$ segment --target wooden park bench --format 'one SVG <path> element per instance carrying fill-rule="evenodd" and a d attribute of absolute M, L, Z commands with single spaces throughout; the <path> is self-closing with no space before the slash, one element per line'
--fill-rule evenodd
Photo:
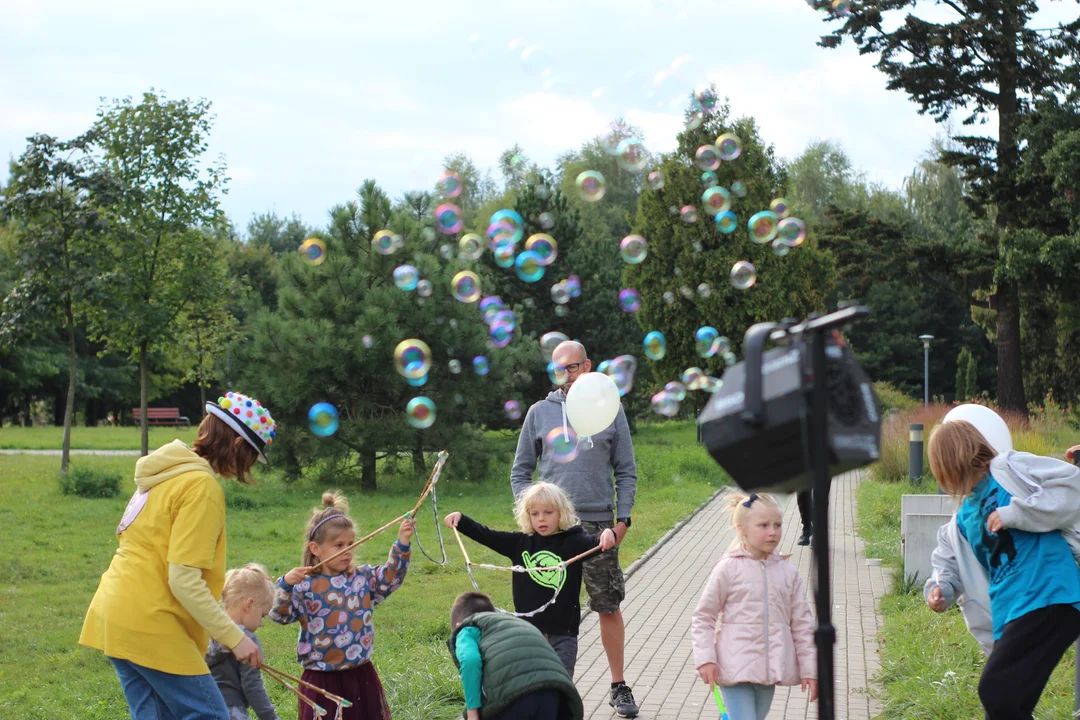
<path fill-rule="evenodd" d="M 180 415 L 179 408 L 148 408 L 147 413 L 147 425 L 184 425 L 190 428 L 190 421 L 188 417 Z M 140 424 L 142 417 L 140 408 L 133 408 L 133 418 L 136 425 Z"/>

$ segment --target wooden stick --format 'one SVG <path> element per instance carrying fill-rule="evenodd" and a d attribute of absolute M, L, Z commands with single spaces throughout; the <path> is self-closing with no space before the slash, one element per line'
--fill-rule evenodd
<path fill-rule="evenodd" d="M 414 516 L 436 482 L 449 455 L 447 451 L 439 451 L 438 460 L 424 489 L 412 511 L 403 516 L 389 522 L 340 551 L 318 562 L 310 568 L 309 574 L 313 574 L 317 568 L 350 551 L 393 526 L 405 520 Z"/>
<path fill-rule="evenodd" d="M 472 565 L 460 535 L 455 525 L 452 529 L 460 549 L 465 559 L 466 565 Z"/>
<path fill-rule="evenodd" d="M 284 679 L 279 677 L 272 673 L 267 673 L 270 677 L 278 682 L 294 694 L 303 702 L 311 707 L 317 717 L 321 717 L 326 714 L 326 710 L 320 706 L 311 699 L 304 695 L 297 689 L 288 684 Z"/>
<path fill-rule="evenodd" d="M 473 563 L 470 559 L 456 527 L 452 528 L 467 565 L 488 569 L 518 572 L 543 572 L 558 569 L 559 566 L 549 567 L 539 567 L 526 568 L 519 566 L 498 566 L 481 563 Z M 564 567 L 583 559 L 601 550 L 600 544 L 561 563 L 559 564 Z"/>
<path fill-rule="evenodd" d="M 290 680 L 298 684 L 321 694 L 330 700 L 343 707 L 352 707 L 352 702 L 342 697 L 325 690 L 294 676 L 263 663 L 260 668 L 269 674 L 279 676 L 275 679 L 283 679 Z"/>

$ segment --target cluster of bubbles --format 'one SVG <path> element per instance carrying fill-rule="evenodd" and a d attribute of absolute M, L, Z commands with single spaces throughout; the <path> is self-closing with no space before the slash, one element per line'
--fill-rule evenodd
<path fill-rule="evenodd" d="M 561 316 L 565 316 L 567 303 L 572 299 L 580 297 L 581 293 L 581 283 L 580 278 L 576 275 L 571 275 L 564 279 L 559 281 L 554 284 L 551 289 L 551 295 L 552 299 L 556 304 L 556 313 Z"/>
<path fill-rule="evenodd" d="M 597 367 L 597 371 L 606 374 L 612 379 L 619 391 L 620 396 L 624 396 L 632 390 L 637 368 L 637 359 L 632 355 L 622 355 L 610 360 L 604 361 Z"/>

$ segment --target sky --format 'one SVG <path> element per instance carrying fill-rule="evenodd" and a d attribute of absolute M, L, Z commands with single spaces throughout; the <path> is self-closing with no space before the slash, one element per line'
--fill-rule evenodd
<path fill-rule="evenodd" d="M 137 97 L 152 87 L 172 98 L 205 98 L 213 102 L 212 154 L 224 156 L 231 180 L 222 207 L 241 230 L 255 213 L 297 214 L 310 225 L 324 226 L 329 207 L 352 199 L 364 179 L 375 178 L 394 198 L 409 190 L 432 189 L 447 154 L 462 151 L 495 174 L 499 153 L 516 143 L 536 163 L 552 168 L 559 155 L 602 133 L 619 116 L 643 129 L 645 146 L 656 153 L 673 150 L 688 93 L 711 82 L 729 100 L 734 116 L 752 115 L 781 157 L 794 158 L 811 142 L 824 138 L 839 142 L 868 180 L 897 189 L 945 127 L 922 115 L 904 94 L 885 90 L 886 78 L 848 42 L 838 51 L 816 47 L 817 38 L 833 28 L 802 0 L 551 0 L 542 2 L 487 0 L 380 2 L 373 0 L 261 0 L 0 0 L 0 156 L 18 157 L 32 133 L 72 138 L 91 126 L 102 98 Z M 1077 12 L 1071 3 L 1051 3 L 1038 19 L 1050 25 Z"/>

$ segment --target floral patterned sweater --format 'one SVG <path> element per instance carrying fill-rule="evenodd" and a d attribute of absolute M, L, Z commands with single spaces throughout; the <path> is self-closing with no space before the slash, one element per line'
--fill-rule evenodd
<path fill-rule="evenodd" d="M 306 669 L 322 671 L 337 671 L 349 669 L 370 661 L 373 650 L 374 629 L 372 619 L 373 609 L 402 585 L 410 560 L 410 546 L 395 541 L 386 564 L 382 566 L 361 565 L 350 573 L 332 575 L 320 574 L 306 579 L 294 586 L 287 585 L 283 576 L 279 579 L 275 592 L 275 605 L 269 617 L 280 625 L 299 621 L 301 627 L 297 650 L 298 661 Z"/>

